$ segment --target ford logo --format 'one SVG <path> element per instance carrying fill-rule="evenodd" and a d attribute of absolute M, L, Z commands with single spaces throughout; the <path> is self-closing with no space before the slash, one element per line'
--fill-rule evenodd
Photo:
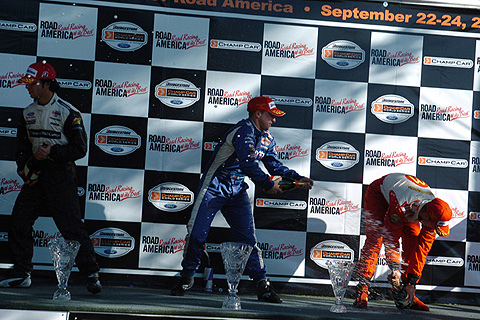
<path fill-rule="evenodd" d="M 182 102 L 184 101 L 179 100 L 171 100 L 170 103 L 179 105 L 184 103 Z"/>
<path fill-rule="evenodd" d="M 390 115 L 386 117 L 388 120 L 397 120 L 398 118 L 398 117 L 394 115 Z"/>
<path fill-rule="evenodd" d="M 168 209 L 172 209 L 177 208 L 177 205 L 173 204 L 165 204 L 164 207 Z"/>
<path fill-rule="evenodd" d="M 123 148 L 119 147 L 114 147 L 110 148 L 111 151 L 116 152 L 123 152 L 124 150 Z"/>
<path fill-rule="evenodd" d="M 130 48 L 131 46 L 127 43 L 120 43 L 119 42 L 118 47 L 123 48 Z"/>
<path fill-rule="evenodd" d="M 337 65 L 342 66 L 347 66 L 350 64 L 348 62 L 344 61 L 340 61 L 336 63 Z"/>
<path fill-rule="evenodd" d="M 116 254 L 117 252 L 116 250 L 112 249 L 108 249 L 104 250 L 104 253 L 111 255 Z"/>
<path fill-rule="evenodd" d="M 333 167 L 341 167 L 344 165 L 342 163 L 338 162 L 332 162 L 331 165 Z"/>

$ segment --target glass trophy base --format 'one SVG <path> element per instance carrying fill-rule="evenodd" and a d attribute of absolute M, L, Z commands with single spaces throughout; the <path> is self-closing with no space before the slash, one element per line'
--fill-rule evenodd
<path fill-rule="evenodd" d="M 235 294 L 228 294 L 225 298 L 224 303 L 223 301 L 222 309 L 240 310 L 241 308 L 240 298 Z"/>
<path fill-rule="evenodd" d="M 347 312 L 347 308 L 342 304 L 339 305 L 335 304 L 336 305 L 332 305 L 330 309 L 330 312 L 337 313 L 345 313 Z"/>
<path fill-rule="evenodd" d="M 53 298 L 53 300 L 66 301 L 71 300 L 71 295 L 69 291 L 65 289 L 59 289 L 54 293 Z"/>

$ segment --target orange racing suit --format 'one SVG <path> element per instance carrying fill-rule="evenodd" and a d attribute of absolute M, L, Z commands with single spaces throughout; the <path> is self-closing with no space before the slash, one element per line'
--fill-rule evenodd
<path fill-rule="evenodd" d="M 402 257 L 402 280 L 406 280 L 407 276 L 417 282 L 420 277 L 425 264 L 427 255 L 431 248 L 436 236 L 435 229 L 424 226 L 420 227 L 420 222 L 412 223 L 405 218 L 409 215 L 417 215 L 424 205 L 435 197 L 427 184 L 417 177 L 400 173 L 392 173 L 372 182 L 365 192 L 364 209 L 366 213 L 366 239 L 360 256 L 357 274 L 361 283 L 368 284 L 375 271 L 380 249 L 383 241 L 385 249 L 386 261 L 391 270 L 399 269 Z M 399 237 L 402 237 L 402 256 L 400 252 Z"/>

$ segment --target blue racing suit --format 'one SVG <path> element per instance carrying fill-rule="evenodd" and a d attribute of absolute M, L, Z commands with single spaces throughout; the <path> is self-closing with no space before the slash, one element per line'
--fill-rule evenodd
<path fill-rule="evenodd" d="M 259 281 L 266 278 L 266 269 L 262 261 L 261 251 L 257 245 L 252 208 L 246 191 L 248 187 L 244 180 L 247 175 L 256 185 L 266 190 L 271 189 L 275 183 L 270 180 L 270 175 L 266 174 L 259 166 L 259 161 L 262 161 L 265 167 L 271 175 L 280 175 L 299 180 L 302 176 L 285 166 L 277 159 L 276 144 L 270 132 L 257 129 L 251 119 L 247 118 L 239 122 L 226 132 L 217 146 L 203 174 L 190 219 L 187 225 L 187 234 L 184 255 L 182 263 L 182 276 L 188 277 L 193 276 L 199 266 L 204 247 L 211 224 L 216 213 L 220 210 L 233 231 L 234 241 L 249 244 L 254 247 L 246 266 L 247 271 L 252 280 Z"/>

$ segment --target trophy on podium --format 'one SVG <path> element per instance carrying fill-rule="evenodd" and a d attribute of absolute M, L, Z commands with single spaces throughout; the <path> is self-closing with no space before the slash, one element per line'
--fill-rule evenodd
<path fill-rule="evenodd" d="M 50 240 L 48 245 L 50 253 L 52 257 L 54 267 L 58 281 L 58 288 L 53 296 L 53 300 L 71 300 L 71 294 L 67 289 L 68 281 L 74 262 L 76 256 L 80 247 L 80 242 L 73 240 L 66 240 L 62 238 L 56 238 Z"/>
<path fill-rule="evenodd" d="M 347 312 L 346 307 L 342 303 L 346 290 L 354 269 L 355 262 L 351 261 L 329 260 L 326 262 L 328 269 L 333 290 L 335 297 L 335 303 L 330 309 L 331 312 L 338 313 L 343 313 Z"/>
<path fill-rule="evenodd" d="M 220 248 L 225 270 L 228 286 L 228 294 L 225 299 L 222 306 L 223 309 L 232 309 L 236 310 L 241 309 L 240 299 L 237 294 L 239 282 L 242 275 L 248 259 L 253 248 L 251 245 L 243 243 L 231 242 L 225 242 L 220 245 Z"/>

